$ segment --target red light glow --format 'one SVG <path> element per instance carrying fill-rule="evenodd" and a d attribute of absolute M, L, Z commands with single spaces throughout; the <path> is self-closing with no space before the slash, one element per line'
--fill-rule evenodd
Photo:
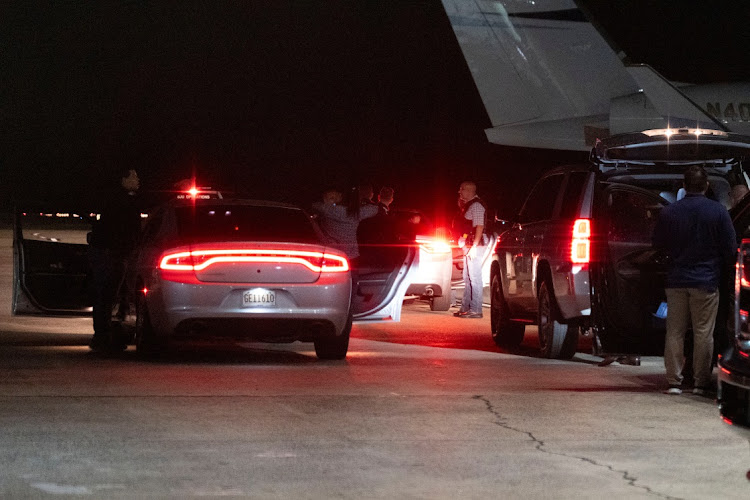
<path fill-rule="evenodd" d="M 590 251 L 591 225 L 591 221 L 588 219 L 578 219 L 574 222 L 572 230 L 571 253 L 571 262 L 575 264 L 589 264 L 591 257 Z"/>
<path fill-rule="evenodd" d="M 448 239 L 440 238 L 416 237 L 416 243 L 427 252 L 433 254 L 448 254 L 452 253 L 452 249 Z"/>

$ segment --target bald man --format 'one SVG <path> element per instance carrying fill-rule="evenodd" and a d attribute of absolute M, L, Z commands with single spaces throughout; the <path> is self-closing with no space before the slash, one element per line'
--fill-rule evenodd
<path fill-rule="evenodd" d="M 482 295 L 483 291 L 482 274 L 482 257 L 484 256 L 488 240 L 484 232 L 486 226 L 487 208 L 485 202 L 478 197 L 476 184 L 471 181 L 464 181 L 460 186 L 458 193 L 460 199 L 463 203 L 463 217 L 459 218 L 461 238 L 458 245 L 463 239 L 464 259 L 464 267 L 463 271 L 464 287 L 463 299 L 459 311 L 455 312 L 454 316 L 462 318 L 482 318 Z"/>

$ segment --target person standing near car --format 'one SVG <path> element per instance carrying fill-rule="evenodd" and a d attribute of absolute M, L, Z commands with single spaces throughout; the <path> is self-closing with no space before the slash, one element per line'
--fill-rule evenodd
<path fill-rule="evenodd" d="M 93 225 L 89 240 L 89 259 L 92 275 L 93 309 L 93 324 L 94 334 L 89 347 L 94 351 L 114 351 L 123 350 L 127 347 L 123 339 L 113 333 L 111 319 L 115 298 L 125 276 L 127 258 L 134 248 L 141 228 L 140 208 L 137 193 L 140 186 L 140 180 L 135 169 L 128 167 L 118 171 L 119 184 L 108 197 L 106 204 L 99 218 Z"/>
<path fill-rule="evenodd" d="M 376 205 L 376 202 L 373 200 L 374 192 L 373 188 L 371 184 L 361 184 L 358 188 L 359 193 L 360 205 L 364 206 L 367 205 Z"/>
<path fill-rule="evenodd" d="M 378 212 L 377 204 L 371 203 L 363 203 L 357 188 L 353 188 L 350 192 L 345 205 L 336 202 L 331 199 L 326 199 L 322 202 L 315 202 L 311 208 L 317 213 L 320 227 L 333 245 L 346 253 L 352 266 L 355 267 L 360 253 L 357 237 L 358 226 L 362 220 L 375 216 Z"/>
<path fill-rule="evenodd" d="M 453 316 L 465 318 L 482 318 L 482 296 L 483 292 L 482 273 L 482 260 L 487 242 L 487 238 L 483 231 L 486 226 L 487 207 L 477 194 L 476 184 L 470 181 L 466 181 L 460 184 L 459 197 L 463 204 L 463 216 L 458 219 L 459 244 L 464 250 L 464 267 L 463 271 L 464 289 L 462 302 L 459 311 L 455 312 Z"/>
<path fill-rule="evenodd" d="M 389 215 L 390 206 L 394 199 L 394 189 L 387 186 L 383 186 L 380 190 L 378 196 L 378 203 L 377 203 L 379 215 Z"/>
<path fill-rule="evenodd" d="M 728 212 L 721 203 L 711 200 L 705 196 L 708 186 L 708 178 L 703 166 L 693 165 L 684 172 L 684 187 L 686 194 L 684 198 L 662 209 L 655 226 L 653 236 L 653 247 L 665 250 L 669 260 L 666 285 L 667 309 L 664 361 L 669 388 L 666 392 L 674 395 L 682 393 L 684 357 L 684 340 L 687 329 L 692 325 L 694 348 L 693 356 L 694 394 L 705 395 L 711 391 L 711 378 L 713 347 L 713 334 L 719 303 L 719 288 L 728 285 L 721 280 L 722 275 L 729 276 L 727 269 L 731 268 L 736 248 L 735 232 Z"/>

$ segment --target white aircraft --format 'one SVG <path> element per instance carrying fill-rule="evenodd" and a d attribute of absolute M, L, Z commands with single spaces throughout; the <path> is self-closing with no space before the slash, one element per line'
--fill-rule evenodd
<path fill-rule="evenodd" d="M 678 84 L 668 81 L 648 65 L 624 65 L 624 54 L 615 52 L 572 0 L 442 0 L 446 11 L 493 126 L 485 131 L 490 142 L 503 145 L 566 150 L 590 150 L 596 139 L 618 133 L 675 127 L 710 128 L 750 135 L 750 82 L 698 85 Z"/>

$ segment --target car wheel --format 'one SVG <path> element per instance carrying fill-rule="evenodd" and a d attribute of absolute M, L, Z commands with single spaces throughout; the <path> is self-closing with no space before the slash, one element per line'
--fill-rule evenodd
<path fill-rule="evenodd" d="M 340 360 L 345 358 L 347 353 L 352 325 L 352 314 L 351 310 L 347 322 L 340 335 L 333 337 L 322 337 L 314 340 L 314 345 L 317 357 L 322 360 Z"/>
<path fill-rule="evenodd" d="M 525 324 L 510 320 L 509 309 L 503 295 L 502 286 L 499 275 L 495 273 L 492 278 L 491 285 L 491 304 L 490 313 L 492 338 L 496 345 L 503 348 L 515 348 L 519 346 L 523 340 L 525 331 Z"/>
<path fill-rule="evenodd" d="M 136 305 L 136 320 L 134 340 L 137 354 L 142 357 L 152 357 L 158 353 L 160 347 L 157 336 L 151 322 L 145 296 L 139 293 L 138 299 Z"/>
<path fill-rule="evenodd" d="M 446 311 L 450 309 L 451 302 L 450 295 L 444 295 L 439 297 L 432 297 L 430 300 L 430 311 Z"/>
<path fill-rule="evenodd" d="M 571 359 L 577 350 L 578 328 L 572 324 L 565 324 L 560 322 L 561 317 L 549 284 L 546 279 L 540 286 L 538 297 L 538 329 L 541 352 L 543 357 L 554 359 Z"/>

